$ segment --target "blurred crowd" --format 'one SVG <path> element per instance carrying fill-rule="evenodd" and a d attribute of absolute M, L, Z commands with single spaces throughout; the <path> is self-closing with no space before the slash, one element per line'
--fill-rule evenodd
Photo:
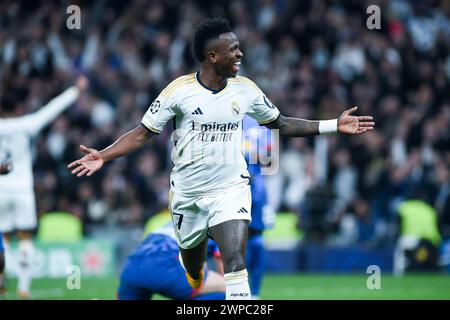
<path fill-rule="evenodd" d="M 7 1 L 0 1 L 0 94 L 15 98 L 17 114 L 33 112 L 73 82 L 78 73 L 88 74 L 91 90 L 41 134 L 35 145 L 35 185 L 39 215 L 55 210 L 69 212 L 81 217 L 87 234 L 97 226 L 142 226 L 149 217 L 166 207 L 171 158 L 170 125 L 143 150 L 110 163 L 92 177 L 79 179 L 70 175 L 65 165 L 81 156 L 78 144 L 102 149 L 127 131 L 138 125 L 145 111 L 161 90 L 175 77 L 196 71 L 199 67 L 191 52 L 191 39 L 196 26 L 204 17 L 221 16 L 228 18 L 240 41 L 244 55 L 241 73 L 256 82 L 285 115 L 311 119 L 335 118 L 346 108 L 357 105 L 359 114 L 374 115 L 376 122 L 376 131 L 356 137 L 334 136 L 303 139 L 281 139 L 278 175 L 268 177 L 269 200 L 276 211 L 292 211 L 299 215 L 299 227 L 313 240 L 345 245 L 357 243 L 376 244 L 392 241 L 398 229 L 396 208 L 405 200 L 418 195 L 433 207 L 439 219 L 442 234 L 450 235 L 450 1 L 345 1 L 317 0 L 181 1 L 177 0 L 93 1 Z M 66 7 L 75 3 L 81 8 L 81 30 L 68 30 Z M 381 9 L 381 30 L 368 30 L 366 7 L 376 3 Z"/>

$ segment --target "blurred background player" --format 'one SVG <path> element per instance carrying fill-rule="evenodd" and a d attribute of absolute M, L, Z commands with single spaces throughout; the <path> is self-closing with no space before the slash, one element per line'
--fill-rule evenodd
<path fill-rule="evenodd" d="M 0 107 L 0 154 L 6 164 L 2 170 L 6 172 L 0 176 L 0 232 L 4 232 L 5 242 L 5 255 L 9 255 L 9 241 L 12 234 L 15 231 L 18 239 L 18 295 L 24 299 L 29 298 L 32 278 L 32 261 L 34 248 L 32 240 L 33 232 L 37 225 L 36 208 L 33 186 L 32 159 L 32 151 L 31 144 L 36 135 L 62 112 L 74 103 L 87 86 L 87 80 L 83 75 L 77 79 L 76 86 L 71 87 L 53 99 L 49 103 L 32 114 L 26 115 L 20 115 L 20 111 L 18 97 L 8 96 L 6 87 L 3 92 L 7 92 L 1 98 Z"/>
<path fill-rule="evenodd" d="M 179 251 L 172 223 L 171 221 L 162 227 L 149 234 L 128 257 L 121 274 L 118 292 L 118 299 L 123 300 L 149 300 L 156 293 L 171 299 L 184 300 L 225 300 L 225 282 L 223 276 L 223 266 L 217 246 L 213 241 L 209 240 L 208 247 L 208 255 L 214 258 L 215 265 L 217 272 L 208 269 L 206 264 L 204 268 L 205 280 L 202 286 L 198 289 L 193 289 L 189 284 L 186 278 L 184 269 L 179 260 Z"/>
<path fill-rule="evenodd" d="M 268 205 L 266 185 L 264 176 L 262 172 L 263 161 L 269 159 L 271 148 L 270 131 L 265 127 L 260 125 L 254 120 L 246 115 L 243 123 L 244 129 L 243 148 L 251 178 L 251 187 L 252 199 L 251 214 L 252 220 L 249 226 L 247 250 L 247 267 L 249 274 L 250 287 L 253 299 L 259 299 L 264 272 L 265 264 L 265 257 L 263 235 L 263 230 L 273 227 L 275 216 L 275 211 Z"/>

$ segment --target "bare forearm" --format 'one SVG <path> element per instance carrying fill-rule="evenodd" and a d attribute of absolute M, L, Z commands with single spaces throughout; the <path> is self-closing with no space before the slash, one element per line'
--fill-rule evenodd
<path fill-rule="evenodd" d="M 143 147 L 146 141 L 153 135 L 141 125 L 128 132 L 122 136 L 112 144 L 99 152 L 103 160 L 106 162 L 128 154 L 133 152 Z"/>
<path fill-rule="evenodd" d="M 319 121 L 314 121 L 296 118 L 287 117 L 280 115 L 277 120 L 269 124 L 268 127 L 271 129 L 279 129 L 281 135 L 293 137 L 304 137 L 311 136 L 319 134 Z"/>

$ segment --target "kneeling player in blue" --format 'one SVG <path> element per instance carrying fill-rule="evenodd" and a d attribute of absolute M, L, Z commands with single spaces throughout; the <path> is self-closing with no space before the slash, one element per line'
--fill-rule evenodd
<path fill-rule="evenodd" d="M 258 123 L 253 119 L 246 116 L 244 119 L 244 130 L 243 147 L 251 179 L 251 189 L 252 199 L 251 216 L 252 220 L 249 226 L 246 262 L 249 273 L 252 298 L 257 299 L 259 298 L 265 267 L 265 253 L 263 237 L 263 231 L 273 226 L 275 218 L 275 214 L 268 204 L 265 180 L 262 171 L 261 157 L 268 157 L 271 150 L 270 131 L 265 127 L 260 127 Z"/>
<path fill-rule="evenodd" d="M 118 299 L 123 300 L 147 300 L 152 298 L 153 294 L 157 293 L 171 299 L 184 300 L 225 300 L 225 283 L 223 275 L 209 269 L 205 266 L 204 271 L 205 277 L 202 286 L 198 289 L 193 289 L 189 284 L 186 278 L 186 272 L 179 260 L 179 250 L 173 229 L 172 222 L 149 234 L 128 257 L 120 277 L 120 282 L 118 292 Z M 217 264 L 219 263 L 218 270 L 222 270 L 220 255 L 217 246 L 211 240 L 208 244 L 208 254 L 214 257 Z"/>

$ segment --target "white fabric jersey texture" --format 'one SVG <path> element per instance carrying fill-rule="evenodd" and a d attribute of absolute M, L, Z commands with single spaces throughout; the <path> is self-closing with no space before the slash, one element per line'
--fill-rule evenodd
<path fill-rule="evenodd" d="M 261 124 L 266 124 L 276 120 L 280 113 L 259 88 L 248 78 L 241 76 L 228 79 L 226 86 L 217 92 L 206 87 L 200 80 L 198 72 L 180 77 L 169 84 L 152 103 L 143 117 L 142 124 L 152 132 L 159 133 L 168 121 L 173 119 L 174 129 L 172 136 L 175 145 L 172 151 L 172 161 L 174 165 L 171 174 L 171 188 L 176 193 L 188 196 L 215 194 L 233 186 L 249 183 L 249 175 L 246 162 L 241 149 L 242 123 L 245 114 L 249 115 Z"/>
<path fill-rule="evenodd" d="M 78 87 L 71 87 L 58 96 L 51 100 L 48 104 L 31 114 L 19 117 L 7 118 L 0 118 L 0 153 L 1 157 L 7 157 L 13 162 L 13 168 L 11 172 L 5 175 L 0 175 L 0 192 L 5 193 L 28 192 L 33 192 L 32 153 L 31 143 L 33 138 L 38 134 L 40 130 L 48 124 L 77 99 L 80 93 Z"/>

